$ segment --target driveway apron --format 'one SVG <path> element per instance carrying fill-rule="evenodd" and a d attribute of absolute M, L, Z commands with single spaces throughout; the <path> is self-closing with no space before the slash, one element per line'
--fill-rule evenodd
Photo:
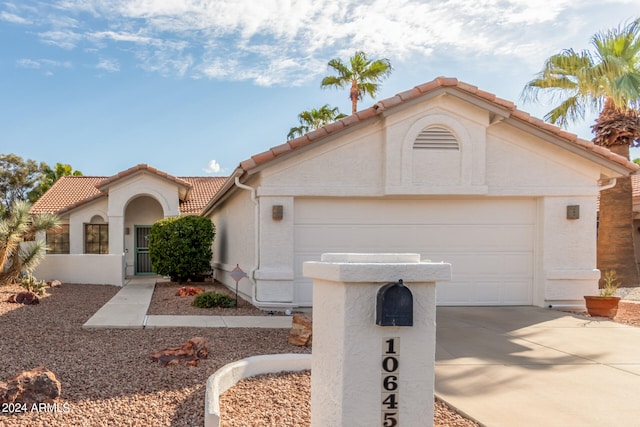
<path fill-rule="evenodd" d="M 608 320 L 587 318 L 564 312 L 536 307 L 437 307 L 436 372 L 436 394 L 468 416 L 489 427 L 511 426 L 581 426 L 640 426 L 640 407 L 636 404 L 640 396 L 640 328 L 619 324 Z"/>

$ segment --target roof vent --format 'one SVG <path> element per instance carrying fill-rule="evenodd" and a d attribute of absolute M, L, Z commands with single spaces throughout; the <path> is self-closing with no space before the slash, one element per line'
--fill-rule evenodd
<path fill-rule="evenodd" d="M 420 132 L 420 133 L 416 138 L 414 142 L 413 148 L 416 149 L 455 150 L 459 150 L 459 144 L 455 136 L 447 129 L 440 127 L 430 127 Z"/>

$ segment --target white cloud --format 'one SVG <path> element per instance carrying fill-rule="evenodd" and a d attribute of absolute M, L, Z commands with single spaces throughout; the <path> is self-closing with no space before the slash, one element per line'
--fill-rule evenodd
<path fill-rule="evenodd" d="M 120 71 L 120 67 L 118 62 L 117 60 L 109 59 L 103 59 L 105 58 L 101 59 L 100 60 L 96 66 L 97 69 L 103 70 L 109 72 L 116 72 Z"/>
<path fill-rule="evenodd" d="M 10 8 L 0 16 L 4 20 L 21 19 L 25 22 L 38 22 L 43 29 L 39 34 L 45 43 L 69 49 L 82 45 L 84 52 L 99 51 L 117 46 L 123 54 L 131 54 L 143 69 L 169 75 L 229 80 L 247 80 L 263 86 L 300 84 L 314 79 L 325 72 L 328 58 L 351 55 L 354 50 L 364 50 L 372 57 L 387 57 L 394 63 L 414 58 L 427 62 L 436 54 L 464 57 L 483 55 L 539 63 L 539 57 L 548 56 L 548 47 L 558 45 L 577 32 L 591 34 L 600 28 L 591 28 L 597 17 L 579 21 L 576 16 L 591 16 L 594 9 L 634 4 L 634 0 L 585 0 L 578 2 L 567 0 L 398 0 L 390 8 L 388 0 L 326 0 L 321 3 L 302 0 L 164 0 L 57 0 L 48 7 L 38 3 L 43 10 L 37 12 L 22 5 Z"/>
<path fill-rule="evenodd" d="M 40 62 L 34 60 L 23 58 L 24 59 L 20 59 L 17 61 L 17 65 L 22 68 L 39 69 L 41 66 Z"/>
<path fill-rule="evenodd" d="M 211 160 L 207 166 L 203 169 L 205 173 L 211 174 L 215 174 L 220 173 L 222 169 L 219 163 L 215 160 Z"/>
<path fill-rule="evenodd" d="M 19 24 L 28 24 L 32 23 L 29 20 L 15 14 L 2 11 L 4 12 L 0 12 L 0 20 L 12 23 Z"/>
<path fill-rule="evenodd" d="M 161 41 L 158 40 L 156 41 L 152 38 L 126 32 L 104 31 L 95 32 L 88 34 L 88 37 L 99 40 L 106 39 L 110 39 L 115 41 L 119 41 L 130 42 L 144 45 L 156 43 L 161 45 Z"/>
<path fill-rule="evenodd" d="M 45 68 L 49 70 L 53 68 L 72 68 L 72 63 L 68 61 L 60 61 L 48 59 L 42 59 L 36 60 L 25 58 L 17 60 L 18 67 L 32 69 L 38 69 Z M 46 73 L 49 74 L 50 70 Z"/>
<path fill-rule="evenodd" d="M 70 30 L 54 30 L 52 31 L 46 31 L 39 34 L 41 39 L 44 43 L 56 46 L 65 49 L 74 49 L 82 38 L 83 38 L 81 34 L 75 32 Z"/>

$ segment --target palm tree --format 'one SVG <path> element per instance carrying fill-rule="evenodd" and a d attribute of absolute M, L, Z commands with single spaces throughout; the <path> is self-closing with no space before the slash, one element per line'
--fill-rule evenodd
<path fill-rule="evenodd" d="M 320 108 L 308 111 L 304 111 L 298 115 L 300 126 L 291 128 L 287 136 L 287 139 L 293 139 L 308 132 L 319 128 L 336 120 L 346 117 L 345 115 L 340 113 L 338 107 L 331 108 L 327 103 Z"/>
<path fill-rule="evenodd" d="M 593 143 L 609 148 L 613 152 L 628 158 L 630 146 L 638 145 L 640 137 L 640 122 L 637 109 L 640 96 L 640 18 L 622 27 L 597 33 L 590 39 L 593 49 L 579 52 L 569 49 L 547 59 L 541 72 L 524 87 L 523 96 L 524 101 L 536 101 L 540 93 L 550 94 L 554 101 L 561 102 L 544 117 L 552 123 L 562 126 L 584 119 L 586 109 L 599 111 L 599 116 L 591 128 L 595 135 Z M 600 271 L 616 271 L 624 286 L 640 286 L 633 239 L 632 191 L 630 177 L 618 178 L 613 188 L 601 191 L 600 200 L 597 259 Z"/>
<path fill-rule="evenodd" d="M 343 88 L 350 87 L 349 97 L 352 103 L 352 114 L 356 114 L 358 101 L 366 94 L 374 98 L 379 88 L 379 83 L 391 73 L 392 69 L 389 59 L 369 60 L 364 52 L 358 51 L 349 60 L 349 65 L 344 64 L 340 59 L 331 59 L 327 65 L 335 71 L 337 75 L 324 77 L 321 84 L 322 89 L 328 87 Z"/>
<path fill-rule="evenodd" d="M 30 217 L 29 212 L 31 205 L 26 201 L 15 201 L 6 213 L 4 217 L 0 218 L 0 286 L 14 283 L 22 270 L 31 273 L 42 259 L 45 253 L 45 243 L 39 240 L 34 240 L 37 232 L 53 230 L 59 227 L 59 220 L 55 215 L 46 213 Z"/>

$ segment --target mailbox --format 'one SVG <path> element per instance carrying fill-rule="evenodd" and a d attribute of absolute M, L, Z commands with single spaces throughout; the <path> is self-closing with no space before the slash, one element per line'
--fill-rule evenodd
<path fill-rule="evenodd" d="M 396 282 L 389 283 L 381 287 L 377 292 L 376 311 L 376 324 L 380 326 L 413 326 L 413 297 L 411 291 L 403 283 L 403 279 Z"/>

